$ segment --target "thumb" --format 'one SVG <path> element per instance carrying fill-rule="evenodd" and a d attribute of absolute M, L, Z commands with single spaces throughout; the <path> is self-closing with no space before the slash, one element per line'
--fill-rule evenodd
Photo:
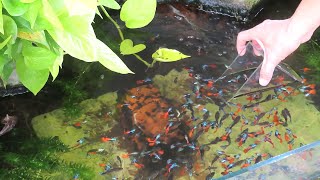
<path fill-rule="evenodd" d="M 271 80 L 273 75 L 274 70 L 277 65 L 275 62 L 276 62 L 276 59 L 271 56 L 263 60 L 263 63 L 260 71 L 259 84 L 262 86 L 267 86 Z"/>

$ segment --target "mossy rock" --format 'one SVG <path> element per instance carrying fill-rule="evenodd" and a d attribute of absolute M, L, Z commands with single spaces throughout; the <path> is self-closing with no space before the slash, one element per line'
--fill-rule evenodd
<path fill-rule="evenodd" d="M 164 76 L 160 75 L 156 75 L 153 79 L 154 85 L 158 88 L 159 88 L 160 93 L 162 96 L 175 101 L 179 103 L 182 103 L 184 99 L 182 95 L 193 92 L 189 89 L 191 89 L 188 85 L 188 81 L 190 78 L 188 72 L 184 70 L 180 72 L 174 69 L 175 70 L 171 70 L 168 74 Z"/>
<path fill-rule="evenodd" d="M 105 134 L 107 134 L 118 122 L 112 117 L 116 110 L 117 98 L 117 92 L 112 92 L 103 95 L 95 99 L 90 99 L 82 101 L 79 105 L 82 113 L 80 117 L 69 122 L 65 121 L 67 118 L 63 109 L 58 109 L 53 111 L 33 118 L 32 125 L 35 132 L 38 137 L 49 137 L 58 136 L 61 141 L 66 145 L 70 147 L 70 151 L 57 154 L 57 155 L 63 162 L 81 164 L 91 169 L 95 174 L 89 179 L 110 179 L 114 176 L 119 177 L 130 177 L 129 170 L 135 170 L 128 168 L 122 170 L 104 175 L 99 175 L 104 171 L 104 167 L 100 167 L 99 164 L 108 164 L 114 167 L 122 167 L 123 165 L 118 162 L 117 156 L 126 153 L 126 151 L 119 148 L 118 142 L 102 142 L 100 138 Z M 62 177 L 62 174 L 52 174 L 51 177 L 55 179 L 70 179 L 73 177 Z M 88 174 L 82 174 L 79 171 L 80 179 L 87 179 Z M 87 153 L 92 150 L 96 151 L 100 148 L 101 152 L 90 154 Z M 130 160 L 127 162 L 121 162 L 129 166 Z M 79 144 L 78 140 L 82 139 L 83 143 Z M 79 126 L 75 126 L 75 124 L 79 123 Z"/>

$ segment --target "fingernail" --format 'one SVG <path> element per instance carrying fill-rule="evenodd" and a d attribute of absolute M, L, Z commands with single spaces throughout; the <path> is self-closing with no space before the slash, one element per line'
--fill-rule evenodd
<path fill-rule="evenodd" d="M 267 86 L 269 82 L 267 80 L 260 78 L 259 80 L 259 84 L 262 86 Z"/>

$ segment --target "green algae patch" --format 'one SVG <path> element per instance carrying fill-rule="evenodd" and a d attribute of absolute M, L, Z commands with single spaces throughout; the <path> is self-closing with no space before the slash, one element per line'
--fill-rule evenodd
<path fill-rule="evenodd" d="M 103 142 L 101 138 L 104 137 L 112 138 L 118 135 L 111 133 L 111 129 L 119 123 L 114 116 L 116 111 L 117 97 L 116 91 L 102 95 L 96 99 L 88 99 L 83 101 L 78 104 L 82 112 L 80 116 L 71 120 L 66 117 L 63 109 L 58 109 L 38 116 L 33 118 L 32 123 L 33 128 L 37 136 L 41 138 L 46 137 L 52 137 L 57 136 L 63 143 L 69 147 L 69 151 L 56 154 L 59 159 L 66 164 L 70 164 L 75 166 L 82 165 L 87 168 L 91 169 L 94 175 L 90 174 L 90 178 L 88 174 L 82 174 L 87 172 L 74 172 L 79 174 L 79 179 L 110 179 L 114 176 L 119 177 L 130 177 L 129 172 L 130 168 L 122 169 L 124 162 L 120 162 L 117 157 L 127 152 L 119 148 L 118 140 Z M 109 165 L 114 168 L 120 168 L 119 170 L 101 175 L 105 170 L 105 165 Z M 71 179 L 71 177 L 63 177 L 63 174 L 57 173 L 50 176 L 55 179 Z"/>
<path fill-rule="evenodd" d="M 37 116 L 38 117 L 33 118 L 32 123 L 33 128 L 35 131 L 38 137 L 47 137 L 45 138 L 51 137 L 58 136 L 61 141 L 65 144 L 67 145 L 71 145 L 79 139 L 83 137 L 84 137 L 84 132 L 77 129 L 71 126 L 64 126 L 64 111 L 60 109 L 61 110 L 55 110 L 46 114 Z"/>
<path fill-rule="evenodd" d="M 290 136 L 290 140 L 293 140 L 292 150 L 299 147 L 303 144 L 305 145 L 319 140 L 320 114 L 319 112 L 309 99 L 307 99 L 302 93 L 295 96 L 289 96 L 283 100 L 275 99 L 257 105 L 256 107 L 262 112 L 267 112 L 274 108 L 278 111 L 278 116 L 281 121 L 285 121 L 280 112 L 286 107 L 290 112 L 293 121 L 288 120 L 288 126 L 284 127 L 283 125 L 275 125 L 271 127 L 255 125 L 253 126 L 250 124 L 258 113 L 250 109 L 243 110 L 242 109 L 238 115 L 243 115 L 250 120 L 249 125 L 243 125 L 243 118 L 238 124 L 233 127 L 230 135 L 231 139 L 231 144 L 225 148 L 224 146 L 228 144 L 227 141 L 220 142 L 209 146 L 208 151 L 205 151 L 204 160 L 205 167 L 212 166 L 215 168 L 216 175 L 213 177 L 220 177 L 225 170 L 225 168 L 220 164 L 221 157 L 215 162 L 211 163 L 218 151 L 223 151 L 231 157 L 238 155 L 240 155 L 240 160 L 250 159 L 260 154 L 268 154 L 268 156 L 276 156 L 289 151 L 289 144 L 285 139 L 286 128 L 288 127 L 296 137 Z M 232 119 L 229 117 L 217 131 L 210 130 L 203 136 L 198 139 L 200 145 L 209 143 L 217 137 L 223 136 L 227 132 L 225 131 L 232 123 Z M 240 146 L 236 139 L 244 129 L 248 128 L 250 132 L 256 132 L 261 131 L 262 126 L 265 133 L 254 138 L 248 138 L 247 141 Z M 242 96 L 232 101 L 232 103 L 240 103 L 241 105 L 248 104 L 247 96 Z M 258 122 L 268 122 L 272 123 L 274 113 L 269 115 L 267 114 Z M 256 143 L 258 146 L 245 153 L 244 149 L 248 148 L 250 144 Z M 282 142 L 273 135 L 277 129 L 281 133 Z M 264 137 L 269 134 L 274 146 L 269 142 L 264 141 Z M 211 104 L 207 104 L 203 107 L 212 110 L 215 105 Z M 230 106 L 230 112 L 238 111 L 236 106 Z M 263 100 L 268 94 L 274 93 L 272 91 L 264 92 Z M 232 172 L 239 170 L 240 166 L 232 168 Z M 211 117 L 214 116 L 215 111 L 211 112 Z M 263 157 L 262 160 L 265 160 L 269 157 Z M 255 160 L 253 159 L 253 165 Z"/>
<path fill-rule="evenodd" d="M 180 72 L 174 69 L 175 70 L 171 70 L 168 74 L 164 76 L 160 75 L 156 75 L 153 79 L 154 84 L 159 90 L 162 96 L 166 97 L 168 99 L 174 100 L 177 102 L 182 103 L 183 99 L 183 95 L 192 92 L 190 89 L 189 84 L 190 78 L 188 72 L 184 70 Z"/>
<path fill-rule="evenodd" d="M 100 103 L 110 107 L 114 107 L 117 103 L 117 101 L 116 101 L 118 97 L 116 92 L 111 92 L 113 93 L 107 93 L 98 97 L 97 99 Z"/>

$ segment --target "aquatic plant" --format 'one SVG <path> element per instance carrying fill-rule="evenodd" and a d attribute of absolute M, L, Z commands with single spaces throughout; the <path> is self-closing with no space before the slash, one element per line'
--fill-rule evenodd
<path fill-rule="evenodd" d="M 63 161 L 58 158 L 60 153 L 68 152 L 68 147 L 61 143 L 58 137 L 46 138 L 38 138 L 27 136 L 25 131 L 17 135 L 20 137 L 14 136 L 5 137 L 1 139 L 0 157 L 1 157 L 0 164 L 1 162 L 0 171 L 0 179 L 55 179 L 52 177 L 58 176 L 64 179 L 64 178 L 68 177 L 72 178 L 75 174 L 79 174 L 82 179 L 89 179 L 95 175 L 93 171 L 89 168 L 81 164 L 71 163 Z"/>
<path fill-rule="evenodd" d="M 319 82 L 320 78 L 320 46 L 316 41 L 312 40 L 310 42 L 302 45 L 301 46 L 299 49 L 300 51 L 303 55 L 305 59 L 307 65 L 311 67 L 314 72 L 311 74 L 312 78 L 308 78 L 314 82 Z"/>
<path fill-rule="evenodd" d="M 64 94 L 63 103 L 64 114 L 65 112 L 66 117 L 70 119 L 79 117 L 81 114 L 81 108 L 76 104 L 87 98 L 88 96 L 87 92 L 86 92 L 80 88 L 82 87 L 77 86 L 76 81 L 68 80 L 58 80 L 54 83 L 63 91 Z"/>

